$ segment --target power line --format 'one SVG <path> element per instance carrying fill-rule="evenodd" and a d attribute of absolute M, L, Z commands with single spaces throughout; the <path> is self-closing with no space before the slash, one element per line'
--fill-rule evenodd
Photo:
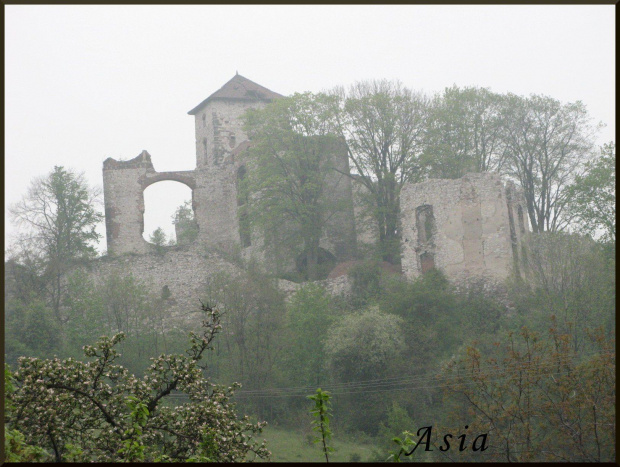
<path fill-rule="evenodd" d="M 422 374 L 412 377 L 397 377 L 363 381 L 322 385 L 334 395 L 369 393 L 406 390 L 427 389 L 455 386 L 450 384 L 443 384 L 432 386 L 415 386 L 415 384 L 424 383 L 434 380 L 446 382 L 457 379 L 473 377 L 484 378 L 497 375 L 503 379 L 517 374 L 521 371 L 529 371 L 537 369 L 543 369 L 564 364 L 572 358 L 565 358 L 557 361 L 542 363 L 534 365 L 529 362 L 525 362 L 506 368 L 495 368 L 484 370 L 477 370 L 474 374 L 433 375 Z M 306 393 L 315 389 L 315 386 L 300 386 L 284 388 L 270 388 L 254 390 L 238 391 L 233 395 L 240 398 L 249 397 L 271 398 L 276 397 L 306 397 L 306 394 L 298 394 L 302 392 Z M 564 372 L 539 372 L 538 376 L 566 374 L 571 371 Z M 601 356 L 616 353 L 612 351 L 607 352 L 591 353 L 582 356 Z M 171 394 L 174 398 L 188 397 L 183 394 Z M 462 385 L 478 384 L 475 380 Z M 467 372 L 471 371 L 471 368 L 461 369 Z M 489 381 L 496 381 L 500 379 L 496 378 Z"/>

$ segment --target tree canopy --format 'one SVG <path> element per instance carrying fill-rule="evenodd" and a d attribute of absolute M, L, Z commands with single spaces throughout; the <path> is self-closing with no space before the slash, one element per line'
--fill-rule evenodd
<path fill-rule="evenodd" d="M 246 115 L 246 127 L 252 143 L 247 152 L 247 175 L 244 180 L 243 189 L 247 190 L 248 208 L 252 224 L 260 229 L 281 248 L 287 245 L 298 248 L 306 256 L 307 278 L 313 280 L 318 278 L 319 242 L 330 219 L 344 208 L 344 201 L 332 195 L 345 175 L 336 171 L 343 162 L 338 160 L 341 147 L 339 140 L 329 130 L 327 117 L 329 109 L 325 96 L 304 93 L 277 100 L 262 109 L 248 111 Z"/>

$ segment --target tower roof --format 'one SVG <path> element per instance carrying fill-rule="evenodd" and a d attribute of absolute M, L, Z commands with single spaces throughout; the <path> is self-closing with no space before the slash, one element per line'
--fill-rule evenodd
<path fill-rule="evenodd" d="M 189 115 L 195 115 L 205 105 L 210 101 L 218 99 L 227 100 L 262 101 L 269 101 L 283 96 L 264 87 L 238 74 L 236 74 L 233 78 L 226 83 L 218 90 L 205 99 L 197 106 L 188 112 Z"/>

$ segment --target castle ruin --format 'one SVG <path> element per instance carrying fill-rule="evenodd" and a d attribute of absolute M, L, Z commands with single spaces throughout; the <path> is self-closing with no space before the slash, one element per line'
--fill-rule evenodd
<path fill-rule="evenodd" d="M 195 292 L 216 266 L 201 263 L 198 252 L 203 250 L 222 251 L 238 248 L 245 257 L 261 257 L 264 245 L 256 234 L 244 231 L 238 186 L 247 169 L 243 157 L 249 143 L 240 118 L 248 108 L 260 108 L 282 96 L 237 74 L 221 88 L 188 112 L 195 119 L 196 169 L 189 171 L 157 172 L 147 150 L 129 161 L 104 160 L 103 174 L 108 255 L 106 270 L 119 260 L 127 271 L 127 253 L 135 257 L 129 270 L 140 277 L 148 276 L 158 288 L 167 286 L 174 296 Z M 449 279 L 460 282 L 473 276 L 501 283 L 512 272 L 520 253 L 520 242 L 528 228 L 522 194 L 511 184 L 504 185 L 497 174 L 469 174 L 459 180 L 432 180 L 405 186 L 401 192 L 402 272 L 410 280 L 433 268 L 441 268 Z M 192 189 L 192 206 L 199 234 L 189 250 L 168 250 L 165 260 L 153 258 L 154 246 L 143 239 L 144 190 L 152 184 L 164 180 L 178 181 Z M 331 180 L 337 196 L 352 200 L 350 211 L 339 214 L 327 228 L 320 245 L 337 263 L 354 259 L 358 243 L 373 243 L 377 241 L 374 230 L 359 208 L 358 194 L 365 188 L 343 173 L 350 173 L 346 151 L 334 148 L 332 152 L 340 173 Z M 198 271 L 190 272 L 180 261 L 189 261 Z M 140 265 L 149 263 L 145 271 Z M 295 265 L 295 257 L 289 263 Z"/>

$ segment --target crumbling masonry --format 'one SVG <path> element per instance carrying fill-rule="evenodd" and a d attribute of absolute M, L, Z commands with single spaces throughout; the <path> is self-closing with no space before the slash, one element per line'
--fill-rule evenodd
<path fill-rule="evenodd" d="M 237 186 L 247 169 L 243 157 L 249 143 L 240 118 L 248 108 L 259 108 L 282 96 L 237 74 L 221 88 L 188 112 L 195 120 L 196 154 L 196 169 L 191 171 L 157 172 L 147 151 L 129 161 L 105 160 L 103 167 L 106 227 L 108 249 L 107 270 L 117 261 L 128 264 L 123 258 L 127 254 L 144 255 L 144 262 L 150 264 L 147 274 L 157 287 L 168 286 L 174 296 L 196 292 L 201 284 L 191 284 L 191 290 L 183 290 L 182 284 L 190 284 L 192 280 L 204 281 L 211 271 L 207 265 L 194 264 L 195 268 L 206 268 L 202 273 L 194 271 L 191 279 L 181 277 L 188 268 L 175 264 L 202 250 L 227 251 L 237 248 L 246 256 L 252 255 L 260 257 L 263 247 L 261 239 L 243 229 Z M 412 279 L 432 268 L 441 268 L 451 280 L 459 281 L 475 276 L 501 282 L 512 272 L 520 251 L 520 242 L 528 227 L 522 195 L 509 183 L 506 187 L 496 174 L 469 174 L 459 180 L 430 180 L 420 184 L 404 186 L 401 194 L 402 270 L 406 277 Z M 199 232 L 194 244 L 182 252 L 172 249 L 166 253 L 166 261 L 149 261 L 155 248 L 143 239 L 144 189 L 150 185 L 162 180 L 173 180 L 187 185 L 192 191 L 192 205 Z M 377 242 L 372 224 L 359 208 L 358 195 L 364 188 L 346 176 L 339 175 L 332 180 L 336 196 L 354 200 L 351 209 L 340 214 L 329 225 L 320 246 L 338 262 L 353 259 L 359 243 Z M 349 172 L 346 151 L 333 150 L 333 157 L 341 172 Z M 131 270 L 142 278 L 141 261 L 134 257 Z M 177 291 L 171 284 L 178 284 Z"/>

